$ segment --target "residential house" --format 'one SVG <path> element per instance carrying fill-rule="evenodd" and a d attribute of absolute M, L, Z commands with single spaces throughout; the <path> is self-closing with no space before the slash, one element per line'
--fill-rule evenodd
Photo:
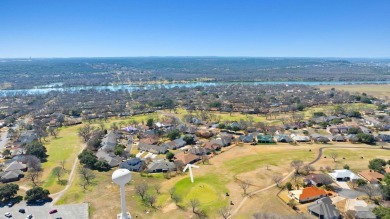
<path fill-rule="evenodd" d="M 189 149 L 189 153 L 200 156 L 204 155 L 212 153 L 210 152 L 212 151 L 208 149 L 203 147 L 191 147 L 193 148 Z"/>
<path fill-rule="evenodd" d="M 318 186 L 318 187 L 322 186 L 322 178 L 326 177 L 330 178 L 327 175 L 323 174 L 311 174 L 306 176 L 305 176 L 303 180 L 305 185 L 308 186 Z"/>
<path fill-rule="evenodd" d="M 16 144 L 21 145 L 28 144 L 34 141 L 38 140 L 38 136 L 36 132 L 33 130 L 26 130 L 21 132 L 19 138 L 16 140 Z"/>
<path fill-rule="evenodd" d="M 284 134 L 279 134 L 281 135 L 275 135 L 274 138 L 276 142 L 287 143 L 289 143 L 293 141 L 289 136 Z"/>
<path fill-rule="evenodd" d="M 369 206 L 356 206 L 355 209 L 355 219 L 377 219 L 377 217 L 372 211 L 373 208 L 367 207 Z"/>
<path fill-rule="evenodd" d="M 180 153 L 182 154 L 177 154 L 174 156 L 175 162 L 180 162 L 184 165 L 188 164 L 192 164 L 200 160 L 200 157 L 194 154 L 190 153 Z"/>
<path fill-rule="evenodd" d="M 131 158 L 131 159 L 124 161 L 118 166 L 121 168 L 128 169 L 130 171 L 136 172 L 140 172 L 144 163 L 144 161 L 142 159 L 138 158 Z"/>
<path fill-rule="evenodd" d="M 378 126 L 382 123 L 375 118 L 373 117 L 364 116 L 366 117 L 363 117 L 364 122 L 368 125 L 373 126 Z"/>
<path fill-rule="evenodd" d="M 319 143 L 317 142 L 322 143 L 326 143 L 330 141 L 331 140 L 327 137 L 319 134 L 314 133 L 316 134 L 312 134 L 311 137 L 314 141 L 314 142 Z"/>
<path fill-rule="evenodd" d="M 204 148 L 210 151 L 214 151 L 213 150 L 217 151 L 221 149 L 221 145 L 217 144 L 218 143 L 213 143 L 209 141 L 204 144 Z"/>
<path fill-rule="evenodd" d="M 310 137 L 308 136 L 300 135 L 292 134 L 290 135 L 293 140 L 297 142 L 308 142 L 310 141 Z"/>
<path fill-rule="evenodd" d="M 27 171 L 27 166 L 21 162 L 17 161 L 14 161 L 10 163 L 4 168 L 4 172 L 0 172 L 0 181 L 4 183 L 10 182 L 17 181 L 24 176 L 24 171 Z"/>
<path fill-rule="evenodd" d="M 257 136 L 257 142 L 260 143 L 275 143 L 272 137 L 273 136 L 260 134 L 258 135 Z"/>
<path fill-rule="evenodd" d="M 168 150 L 166 146 L 161 146 L 148 144 L 141 142 L 138 145 L 138 150 L 143 151 L 147 151 L 156 154 L 163 154 L 167 153 Z"/>
<path fill-rule="evenodd" d="M 109 152 L 103 149 L 99 149 L 96 155 L 99 160 L 106 160 L 110 167 L 114 167 L 119 165 L 122 161 L 122 158 L 116 155 L 112 152 Z"/>
<path fill-rule="evenodd" d="M 117 144 L 117 139 L 118 137 L 114 130 L 110 130 L 103 138 L 101 144 L 102 145 L 101 149 L 107 151 L 107 152 L 111 152 L 114 151 Z"/>
<path fill-rule="evenodd" d="M 146 137 L 148 138 L 144 138 L 140 139 L 140 141 L 138 142 L 145 144 L 156 145 L 158 142 L 158 138 L 154 137 Z"/>
<path fill-rule="evenodd" d="M 330 178 L 334 179 L 336 181 L 354 181 L 358 179 L 360 179 L 360 177 L 351 171 L 346 169 L 341 169 L 343 170 L 334 170 L 334 172 L 328 174 L 332 177 Z"/>
<path fill-rule="evenodd" d="M 335 205 L 332 204 L 332 200 L 328 197 L 324 197 L 316 201 L 312 204 L 307 207 L 309 213 L 321 219 L 338 219 L 340 218 L 340 214 L 339 210 L 336 209 Z"/>
<path fill-rule="evenodd" d="M 253 143 L 254 141 L 254 136 L 251 134 L 247 134 L 249 135 L 242 135 L 239 137 L 242 142 L 247 143 Z"/>
<path fill-rule="evenodd" d="M 384 142 L 390 142 L 390 135 L 388 134 L 379 134 L 377 137 L 378 140 Z"/>
<path fill-rule="evenodd" d="M 380 173 L 376 172 L 372 170 L 365 170 L 367 171 L 362 171 L 358 173 L 359 176 L 367 182 L 373 184 L 378 184 L 384 177 L 384 175 Z"/>
<path fill-rule="evenodd" d="M 186 142 L 181 138 L 168 142 L 163 144 L 162 146 L 172 150 L 180 148 L 184 146 L 185 146 Z"/>
<path fill-rule="evenodd" d="M 344 136 L 340 135 L 335 135 L 332 137 L 332 141 L 335 142 L 345 142 L 346 140 L 346 138 Z"/>
<path fill-rule="evenodd" d="M 217 144 L 221 146 L 221 147 L 225 147 L 230 145 L 232 141 L 229 137 L 225 136 L 221 136 L 220 138 L 214 139 L 210 141 L 210 143 L 215 144 Z"/>
<path fill-rule="evenodd" d="M 325 190 L 315 187 L 307 187 L 303 189 L 302 188 L 301 193 L 297 198 L 298 198 L 299 203 L 304 203 L 316 200 L 323 197 L 327 196 L 327 192 Z"/>
<path fill-rule="evenodd" d="M 163 159 L 159 159 L 161 160 L 153 160 L 147 167 L 147 171 L 150 173 L 166 172 L 175 171 L 176 169 L 176 165 L 172 162 L 167 161 Z"/>

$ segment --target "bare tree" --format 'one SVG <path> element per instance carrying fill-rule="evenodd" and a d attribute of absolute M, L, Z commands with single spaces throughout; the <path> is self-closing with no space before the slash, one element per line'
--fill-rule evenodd
<path fill-rule="evenodd" d="M 94 131 L 94 127 L 88 124 L 87 124 L 82 127 L 78 129 L 78 135 L 82 137 L 85 143 L 86 142 L 87 142 L 91 136 L 92 134 L 93 129 Z"/>
<path fill-rule="evenodd" d="M 48 130 L 51 136 L 54 136 L 54 138 L 57 138 L 59 130 L 58 132 L 58 128 L 54 127 L 50 127 Z"/>
<path fill-rule="evenodd" d="M 292 162 L 291 160 L 290 166 L 294 168 L 296 170 L 296 174 L 299 174 L 300 169 L 301 169 L 304 164 L 302 160 L 293 160 Z"/>
<path fill-rule="evenodd" d="M 156 203 L 157 197 L 156 195 L 152 194 L 146 194 L 145 199 L 146 202 L 149 203 L 150 207 L 154 208 L 154 204 Z"/>
<path fill-rule="evenodd" d="M 336 162 L 336 160 L 338 157 L 338 153 L 334 152 L 333 151 L 330 155 L 330 157 L 334 160 L 332 161 Z"/>
<path fill-rule="evenodd" d="M 41 163 L 40 159 L 33 155 L 25 155 L 24 157 L 24 161 L 26 164 L 30 172 L 30 170 L 38 171 L 41 171 Z"/>
<path fill-rule="evenodd" d="M 159 184 L 155 184 L 153 187 L 158 195 L 159 193 L 160 195 L 160 191 L 161 187 Z"/>
<path fill-rule="evenodd" d="M 240 187 L 243 191 L 245 196 L 247 195 L 247 190 L 248 190 L 250 186 L 250 182 L 247 180 L 242 180 L 241 182 L 241 179 L 238 183 Z"/>
<path fill-rule="evenodd" d="M 218 211 L 219 215 L 225 219 L 229 218 L 231 215 L 231 207 L 227 206 L 224 207 L 219 209 Z"/>
<path fill-rule="evenodd" d="M 34 186 L 37 186 L 41 172 L 40 170 L 36 170 L 32 169 L 28 171 L 27 178 L 30 178 L 28 179 L 32 182 Z"/>
<path fill-rule="evenodd" d="M 305 165 L 303 168 L 304 171 L 306 175 L 309 175 L 311 172 L 315 171 L 315 168 L 311 165 Z"/>
<path fill-rule="evenodd" d="M 59 167 L 55 167 L 52 171 L 53 175 L 55 175 L 57 178 L 58 182 L 62 181 L 61 180 L 61 176 L 63 175 L 63 171 L 62 167 L 58 166 Z"/>
<path fill-rule="evenodd" d="M 278 185 L 282 182 L 283 178 L 281 175 L 274 175 L 272 178 L 272 179 L 276 185 L 278 187 L 280 186 Z"/>
<path fill-rule="evenodd" d="M 362 186 L 361 185 L 360 190 L 366 194 L 367 194 L 368 198 L 372 200 L 373 200 L 373 197 L 376 196 L 380 194 L 380 192 L 379 188 L 371 184 L 367 184 L 367 185 Z"/>
<path fill-rule="evenodd" d="M 177 188 L 173 187 L 169 189 L 169 193 L 172 200 L 173 198 L 173 197 L 176 191 L 176 189 Z"/>
<path fill-rule="evenodd" d="M 190 200 L 189 204 L 192 209 L 192 212 L 196 214 L 199 207 L 200 207 L 200 203 L 198 199 L 190 199 Z"/>
<path fill-rule="evenodd" d="M 204 153 L 201 157 L 202 164 L 208 163 L 209 161 L 209 157 L 205 154 Z"/>
<path fill-rule="evenodd" d="M 60 165 L 65 172 L 65 168 L 66 160 L 61 160 L 60 163 Z"/>
<path fill-rule="evenodd" d="M 96 176 L 91 169 L 84 167 L 80 167 L 78 172 L 81 179 L 80 181 L 80 185 L 82 186 L 84 190 L 86 190 L 88 186 L 92 184 L 94 179 L 96 178 Z"/>
<path fill-rule="evenodd" d="M 323 185 L 328 188 L 329 188 L 329 187 L 333 182 L 334 181 L 330 178 L 331 177 L 325 174 L 320 174 L 316 176 L 317 183 L 321 185 Z"/>
<path fill-rule="evenodd" d="M 139 184 L 135 186 L 136 193 L 140 196 L 143 201 L 145 200 L 146 193 L 148 189 L 148 185 L 146 184 Z"/>

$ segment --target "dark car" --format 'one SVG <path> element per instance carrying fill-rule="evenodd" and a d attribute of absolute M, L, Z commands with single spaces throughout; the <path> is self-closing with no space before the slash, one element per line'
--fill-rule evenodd
<path fill-rule="evenodd" d="M 13 202 L 9 202 L 11 203 L 7 203 L 9 204 L 6 206 L 11 207 L 15 204 Z"/>
<path fill-rule="evenodd" d="M 58 212 L 58 210 L 56 209 L 52 209 L 54 210 L 50 210 L 49 213 L 49 214 L 53 214 Z"/>
<path fill-rule="evenodd" d="M 25 213 L 25 209 L 19 209 L 20 214 L 21 213 Z"/>

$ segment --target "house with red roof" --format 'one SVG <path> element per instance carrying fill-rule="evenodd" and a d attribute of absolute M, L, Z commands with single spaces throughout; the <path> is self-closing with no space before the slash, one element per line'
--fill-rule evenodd
<path fill-rule="evenodd" d="M 290 197 L 295 199 L 299 201 L 299 203 L 304 203 L 316 200 L 320 198 L 325 197 L 327 196 L 327 192 L 323 189 L 322 189 L 315 187 L 306 187 L 305 189 L 299 190 L 290 191 L 289 194 Z"/>

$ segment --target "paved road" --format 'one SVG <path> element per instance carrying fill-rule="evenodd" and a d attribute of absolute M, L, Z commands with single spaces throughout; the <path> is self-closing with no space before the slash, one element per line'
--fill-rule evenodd
<path fill-rule="evenodd" d="M 16 204 L 11 208 L 7 206 L 0 207 L 0 218 L 7 218 L 3 215 L 7 212 L 9 212 L 12 214 L 12 218 L 19 219 L 25 219 L 26 215 L 32 214 L 34 219 L 51 219 L 59 217 L 66 219 L 88 219 L 88 203 L 76 204 L 64 205 L 54 206 L 54 207 L 47 203 L 43 205 L 35 206 L 27 206 L 25 202 Z M 53 214 L 49 214 L 49 211 L 57 208 L 58 212 Z M 22 208 L 25 209 L 26 213 L 21 213 L 17 212 Z"/>
<path fill-rule="evenodd" d="M 7 134 L 7 133 L 3 128 L 0 133 L 0 151 L 2 151 L 5 147 L 8 141 Z"/>
<path fill-rule="evenodd" d="M 371 149 L 375 149 L 384 150 L 382 149 L 388 150 L 388 148 L 383 148 L 369 147 L 364 147 L 346 146 L 328 146 L 324 147 L 320 147 L 319 150 L 317 157 L 312 161 L 307 164 L 311 165 L 315 163 L 319 160 L 320 160 L 323 154 L 323 149 L 332 148 L 344 148 L 342 149 L 349 148 L 356 148 Z M 276 186 L 276 184 L 273 184 L 265 188 L 254 191 L 248 194 L 248 196 L 245 196 L 238 206 L 234 210 L 229 217 L 230 218 L 236 214 L 244 204 L 250 196 L 270 189 Z M 359 192 L 352 190 L 350 190 L 346 191 L 342 190 L 343 197 L 355 197 Z M 281 183 L 288 179 L 294 172 L 295 171 L 291 171 L 287 176 L 282 179 Z"/>

